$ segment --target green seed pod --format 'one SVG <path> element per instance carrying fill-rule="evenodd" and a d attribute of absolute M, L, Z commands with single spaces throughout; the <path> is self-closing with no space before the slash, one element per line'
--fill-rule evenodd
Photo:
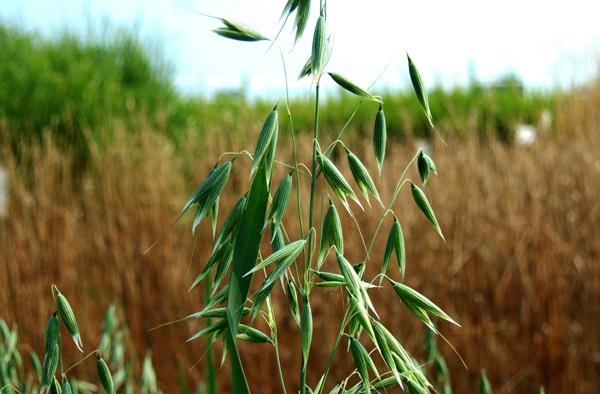
<path fill-rule="evenodd" d="M 480 383 L 480 394 L 492 394 L 492 391 L 491 386 L 486 373 L 483 369 L 481 372 Z"/>
<path fill-rule="evenodd" d="M 375 185 L 366 168 L 364 165 L 356 155 L 346 148 L 347 157 L 350 169 L 353 176 L 358 186 L 366 200 L 370 204 L 368 193 L 371 193 L 375 197 L 377 201 L 381 201 L 379 195 Z"/>
<path fill-rule="evenodd" d="M 57 310 L 51 316 L 47 324 L 45 334 L 45 348 L 46 354 L 54 344 L 59 344 L 60 334 L 58 316 Z"/>
<path fill-rule="evenodd" d="M 311 344 L 313 331 L 313 327 L 312 314 L 308 298 L 305 294 L 303 297 L 301 316 L 301 333 L 302 355 L 302 369 L 306 371 Z"/>
<path fill-rule="evenodd" d="M 215 33 L 223 37 L 235 40 L 249 42 L 253 42 L 257 41 L 268 40 L 268 39 L 255 30 L 236 22 L 221 18 L 221 20 L 225 26 L 213 30 Z"/>
<path fill-rule="evenodd" d="M 63 379 L 62 389 L 61 387 L 62 393 L 63 394 L 73 394 L 73 390 L 69 381 L 65 375 L 63 373 L 62 381 Z"/>
<path fill-rule="evenodd" d="M 44 361 L 42 368 L 42 375 L 41 386 L 48 386 L 52 383 L 59 361 L 60 351 L 58 343 L 54 343 L 50 348 L 48 352 L 45 354 Z"/>
<path fill-rule="evenodd" d="M 287 293 L 289 304 L 291 314 L 295 322 L 300 326 L 300 317 L 299 306 L 296 289 L 292 280 L 288 280 L 287 287 Z"/>
<path fill-rule="evenodd" d="M 349 210 L 347 199 L 348 196 L 357 203 L 362 209 L 362 206 L 346 179 L 329 158 L 319 153 L 318 155 L 319 164 L 327 182 L 329 184 L 333 191 L 339 198 L 346 208 Z"/>
<path fill-rule="evenodd" d="M 431 113 L 429 105 L 428 96 L 427 92 L 421 78 L 420 74 L 417 69 L 407 52 L 407 57 L 409 69 L 409 72 L 414 91 L 421 106 L 430 124 L 433 126 Z"/>
<path fill-rule="evenodd" d="M 106 394 L 113 394 L 115 393 L 114 389 L 112 376 L 110 371 L 106 363 L 98 353 L 97 357 L 96 364 L 98 376 L 102 386 Z"/>
<path fill-rule="evenodd" d="M 338 251 L 343 254 L 344 248 L 342 228 L 339 215 L 331 200 L 329 200 L 329 206 L 323 221 L 321 230 L 318 261 L 317 264 L 318 269 L 321 265 L 327 251 L 334 245 Z"/>
<path fill-rule="evenodd" d="M 437 175 L 437 170 L 436 166 L 431 157 L 426 154 L 421 150 L 419 153 L 417 164 L 418 169 L 421 180 L 424 186 L 427 184 L 428 178 L 430 173 Z"/>
<path fill-rule="evenodd" d="M 253 327 L 244 324 L 240 324 L 238 328 L 239 334 L 238 332 L 237 338 L 254 343 L 272 343 L 271 338 L 261 331 Z"/>
<path fill-rule="evenodd" d="M 425 195 L 421 189 L 411 182 L 411 190 L 413 198 L 416 204 L 426 217 L 443 240 L 445 239 L 435 215 Z"/>
<path fill-rule="evenodd" d="M 215 168 L 209 175 L 207 179 L 212 179 L 206 193 L 197 200 L 197 209 L 192 226 L 192 232 L 195 233 L 196 229 L 204 218 L 211 213 L 218 201 L 219 197 L 226 185 L 232 165 L 232 161 L 229 161 Z M 212 174 L 218 174 L 213 179 Z"/>
<path fill-rule="evenodd" d="M 282 232 L 279 226 L 274 223 L 271 224 L 271 228 L 272 236 L 271 234 L 272 249 L 273 253 L 277 252 L 285 246 L 285 240 L 284 240 Z"/>
<path fill-rule="evenodd" d="M 74 342 L 77 348 L 83 353 L 83 347 L 77 323 L 72 309 L 67 299 L 56 289 L 57 293 L 56 298 L 57 307 L 62 319 Z"/>
<path fill-rule="evenodd" d="M 375 97 L 346 78 L 339 74 L 330 72 L 328 73 L 333 80 L 341 87 L 347 91 L 353 94 L 369 100 L 381 103 L 381 100 Z"/>
<path fill-rule="evenodd" d="M 312 44 L 311 65 L 311 71 L 313 74 L 313 83 L 318 80 L 325 66 L 327 53 L 327 41 L 326 22 L 325 18 L 322 14 L 318 19 L 315 27 Z"/>
<path fill-rule="evenodd" d="M 281 182 L 276 191 L 273 198 L 269 213 L 267 216 L 267 220 L 272 220 L 276 223 L 280 223 L 283 217 L 286 208 L 288 204 L 292 189 L 292 175 L 290 172 Z"/>
<path fill-rule="evenodd" d="M 381 271 L 382 273 L 386 273 L 392 253 L 395 253 L 402 278 L 404 277 L 405 271 L 406 260 L 405 245 L 401 226 L 396 217 L 394 217 L 394 221 L 390 230 L 384 254 Z"/>
<path fill-rule="evenodd" d="M 266 119 L 259 135 L 253 158 L 251 173 L 253 173 L 256 169 L 265 155 L 272 141 L 274 135 L 278 133 L 278 122 L 277 105 L 269 114 Z"/>
<path fill-rule="evenodd" d="M 382 169 L 383 164 L 385 156 L 387 135 L 385 115 L 384 114 L 383 107 L 381 104 L 375 118 L 375 123 L 373 131 L 373 143 L 374 151 L 378 167 L 379 174 L 381 175 Z"/>
<path fill-rule="evenodd" d="M 49 388 L 49 393 L 52 394 L 61 394 L 62 391 L 59 383 L 55 377 L 53 377 L 52 381 Z"/>
<path fill-rule="evenodd" d="M 350 336 L 350 348 L 354 363 L 361 378 L 363 386 L 366 392 L 370 392 L 370 385 L 368 368 L 367 363 L 365 356 L 369 357 L 368 354 L 364 348 L 361 343 L 354 338 Z"/>

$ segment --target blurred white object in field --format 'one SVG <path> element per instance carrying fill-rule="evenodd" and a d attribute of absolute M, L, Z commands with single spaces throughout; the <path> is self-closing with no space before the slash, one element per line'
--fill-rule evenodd
<path fill-rule="evenodd" d="M 425 154 L 430 155 L 431 155 L 431 146 L 429 142 L 427 140 L 418 138 L 420 139 L 416 139 L 415 146 L 417 150 L 422 150 Z"/>
<path fill-rule="evenodd" d="M 0 165 L 0 218 L 5 218 L 8 214 L 8 185 L 6 173 L 4 169 Z"/>
<path fill-rule="evenodd" d="M 537 134 L 537 130 L 534 126 L 527 124 L 518 124 L 516 127 L 516 143 L 520 145 L 530 145 L 534 143 L 536 139 Z"/>

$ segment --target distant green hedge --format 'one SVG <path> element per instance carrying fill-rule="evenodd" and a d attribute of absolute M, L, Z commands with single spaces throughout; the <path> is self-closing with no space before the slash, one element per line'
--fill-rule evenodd
<path fill-rule="evenodd" d="M 209 100 L 197 97 L 186 97 L 177 92 L 173 83 L 173 68 L 157 48 L 151 49 L 130 29 L 108 28 L 102 33 L 82 37 L 66 31 L 52 39 L 0 22 L 0 128 L 4 129 L 15 147 L 49 133 L 65 145 L 77 149 L 80 158 L 85 159 L 89 138 L 108 136 L 115 121 L 133 131 L 148 125 L 169 135 L 177 143 L 185 130 L 202 133 L 207 130 L 230 132 L 242 125 L 260 123 L 273 103 L 265 100 L 247 100 L 244 94 L 219 93 Z M 519 122 L 535 123 L 544 109 L 551 109 L 557 93 L 524 92 L 516 79 L 504 79 L 495 87 L 484 87 L 478 84 L 446 90 L 435 88 L 430 90 L 430 103 L 435 122 L 444 126 L 444 132 L 462 135 L 475 131 L 486 136 L 496 136 L 510 142 L 515 124 Z M 386 116 L 390 136 L 400 138 L 410 135 L 428 137 L 432 133 L 411 90 L 383 92 Z M 321 114 L 322 129 L 333 133 L 357 105 L 358 98 L 340 92 L 331 96 L 324 102 Z M 309 131 L 312 126 L 312 103 L 303 97 L 292 101 L 298 132 Z M 366 103 L 357 114 L 352 125 L 353 132 L 368 133 L 372 127 L 376 107 Z"/>

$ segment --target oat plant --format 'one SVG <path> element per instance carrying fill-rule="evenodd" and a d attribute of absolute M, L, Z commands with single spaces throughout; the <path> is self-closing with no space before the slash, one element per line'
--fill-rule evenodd
<path fill-rule="evenodd" d="M 344 70 L 327 70 L 333 42 L 327 28 L 327 1 L 288 0 L 282 14 L 283 24 L 292 20 L 297 41 L 305 31 L 311 7 L 318 7 L 318 18 L 313 30 L 311 55 L 300 73 L 300 78 L 309 77 L 314 95 L 314 120 L 311 161 L 306 163 L 299 162 L 296 150 L 296 138 L 286 89 L 284 104 L 275 104 L 266 117 L 253 152 L 224 153 L 204 181 L 182 207 L 179 217 L 194 209 L 193 233 L 205 219 L 211 219 L 215 247 L 190 287 L 204 286 L 205 296 L 203 308 L 184 319 L 206 319 L 206 325 L 188 340 L 205 338 L 209 348 L 217 341 L 223 342 L 223 363 L 227 358 L 231 367 L 231 384 L 235 393 L 250 393 L 247 373 L 267 373 L 243 365 L 237 342 L 268 343 L 273 348 L 282 393 L 292 385 L 282 371 L 279 353 L 278 320 L 271 305 L 272 289 L 281 285 L 289 301 L 289 314 L 300 327 L 298 385 L 294 390 L 303 393 L 341 392 L 348 393 L 379 392 L 395 385 L 414 393 L 427 393 L 434 390 L 423 369 L 379 318 L 370 295 L 384 287 L 392 288 L 403 305 L 435 335 L 439 334 L 437 320 L 458 324 L 431 300 L 404 282 L 406 264 L 405 241 L 401 224 L 402 218 L 393 211 L 402 189 L 411 189 L 407 193 L 439 236 L 445 238 L 424 189 L 438 169 L 430 156 L 418 150 L 401 173 L 390 198 L 386 200 L 376 186 L 385 167 L 386 139 L 385 99 L 342 76 Z M 314 292 L 333 287 L 341 288 L 345 295 L 345 309 L 325 369 L 308 381 L 307 376 L 313 332 L 311 301 Z M 321 82 L 328 77 L 348 94 L 357 96 L 358 106 L 332 141 L 325 141 L 319 134 L 319 118 Z M 361 106 L 369 101 L 375 103 L 372 143 L 379 174 L 370 174 L 362 159 L 343 142 L 344 132 Z M 224 218 L 218 232 L 219 216 L 219 199 L 231 173 L 242 160 L 250 160 L 250 186 Z M 215 18 L 223 24 L 214 31 L 225 38 L 246 42 L 260 42 L 268 39 L 253 29 L 223 18 Z M 293 149 L 293 163 L 285 163 L 276 159 L 279 134 L 280 111 L 287 117 Z M 433 123 L 426 90 L 413 60 L 407 56 L 408 72 L 418 100 L 431 127 Z M 338 352 L 348 352 L 356 367 L 341 381 L 332 382 L 327 377 Z M 356 210 L 382 210 L 374 234 L 365 234 L 354 217 Z M 353 263 L 345 253 L 344 241 L 352 233 L 364 244 L 364 255 Z M 390 226 L 383 261 L 374 260 L 371 253 L 387 222 Z M 340 170 L 333 155 L 343 147 L 350 171 L 346 174 Z M 356 222 L 356 228 L 342 228 L 340 218 L 346 214 Z M 288 173 L 278 182 L 273 177 L 276 165 L 284 167 Z M 300 234 L 288 232 L 284 224 L 296 219 Z M 399 266 L 399 275 L 395 277 L 387 270 L 393 259 Z M 257 330 L 256 318 L 265 319 L 269 332 Z M 304 181 L 311 193 L 307 202 L 299 192 Z M 409 170 L 415 166 L 421 179 L 408 178 Z M 367 265 L 375 266 L 376 277 L 366 277 Z M 261 243 L 270 243 L 272 252 L 262 255 Z M 322 216 L 318 214 L 317 200 L 327 203 Z M 290 199 L 296 199 L 297 212 L 288 212 Z"/>

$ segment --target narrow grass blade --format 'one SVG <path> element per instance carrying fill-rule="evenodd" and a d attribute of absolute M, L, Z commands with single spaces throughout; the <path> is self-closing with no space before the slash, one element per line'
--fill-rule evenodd
<path fill-rule="evenodd" d="M 237 348 L 236 339 L 237 332 L 247 294 L 252 280 L 252 276 L 243 277 L 254 266 L 257 259 L 269 192 L 267 184 L 267 169 L 265 164 L 260 164 L 258 168 L 248 195 L 248 199 L 237 230 L 234 247 L 232 269 L 229 281 L 229 289 L 227 302 L 228 318 L 228 335 L 230 343 L 232 378 L 232 384 L 238 393 L 248 393 L 249 390 Z"/>
<path fill-rule="evenodd" d="M 445 239 L 435 215 L 431 206 L 425 195 L 421 189 L 413 183 L 411 181 L 411 192 L 414 200 L 416 204 L 426 217 L 443 240 Z"/>

